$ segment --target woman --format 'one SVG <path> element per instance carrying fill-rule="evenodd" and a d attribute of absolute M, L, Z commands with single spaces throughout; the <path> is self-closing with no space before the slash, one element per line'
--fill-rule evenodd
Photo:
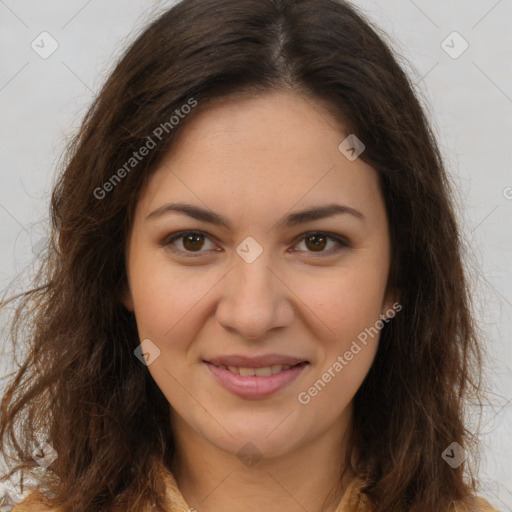
<path fill-rule="evenodd" d="M 0 434 L 12 471 L 38 468 L 39 489 L 13 510 L 105 511 L 262 510 L 312 511 L 493 511 L 485 500 L 475 497 L 476 484 L 466 457 L 474 442 L 463 421 L 463 405 L 479 396 L 480 357 L 461 258 L 459 237 L 442 158 L 411 84 L 374 27 L 347 2 L 331 0 L 183 0 L 150 25 L 121 59 L 86 117 L 52 196 L 53 242 L 36 288 L 25 295 L 13 325 L 13 336 L 30 327 L 30 354 L 3 396 Z"/>

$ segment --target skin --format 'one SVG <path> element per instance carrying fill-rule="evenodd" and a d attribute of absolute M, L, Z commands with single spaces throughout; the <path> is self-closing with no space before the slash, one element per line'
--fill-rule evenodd
<path fill-rule="evenodd" d="M 350 162 L 337 147 L 348 135 L 321 103 L 293 92 L 277 91 L 256 97 L 221 100 L 191 119 L 140 195 L 127 247 L 128 290 L 122 302 L 135 313 L 140 339 L 151 339 L 161 353 L 147 368 L 172 406 L 171 419 L 178 449 L 173 472 L 187 502 L 200 512 L 229 511 L 334 511 L 351 477 L 347 472 L 338 486 L 346 446 L 345 437 L 352 415 L 352 400 L 374 360 L 379 338 L 375 336 L 306 406 L 298 402 L 298 393 L 308 390 L 364 330 L 389 311 L 394 301 L 385 294 L 390 262 L 390 243 L 387 217 L 376 171 L 359 158 Z M 296 380 L 267 399 L 240 398 L 221 386 L 202 360 L 226 354 L 260 355 L 270 353 L 294 355 L 310 362 Z M 346 205 L 362 213 L 364 220 L 347 213 L 282 228 L 277 223 L 292 212 L 333 203 Z M 232 230 L 173 212 L 147 217 L 166 203 L 186 202 L 218 213 L 228 220 Z M 235 250 L 250 235 L 264 250 L 252 264 L 241 258 Z M 347 240 L 348 248 L 328 239 L 316 251 L 314 242 L 300 237 L 312 231 L 331 232 Z M 236 453 L 250 441 L 262 458 L 251 468 L 242 462 Z M 166 245 L 161 243 L 171 234 L 192 229 L 207 235 L 187 245 L 182 238 Z"/>

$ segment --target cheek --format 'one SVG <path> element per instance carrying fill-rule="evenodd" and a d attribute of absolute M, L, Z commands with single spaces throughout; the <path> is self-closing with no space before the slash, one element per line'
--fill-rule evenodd
<path fill-rule="evenodd" d="M 145 337 L 159 339 L 170 337 L 175 338 L 175 332 L 184 327 L 193 327 L 190 322 L 181 321 L 194 315 L 194 310 L 205 296 L 211 291 L 218 279 L 210 272 L 202 272 L 196 268 L 179 268 L 168 261 L 160 261 L 155 258 L 133 258 L 131 270 L 130 283 L 136 317 L 140 335 Z"/>
<path fill-rule="evenodd" d="M 318 275 L 311 279 L 304 277 L 296 279 L 294 289 L 299 297 L 306 298 L 304 302 L 313 313 L 312 319 L 318 319 L 326 337 L 338 344 L 347 342 L 348 338 L 353 339 L 362 331 L 376 322 L 381 314 L 387 274 L 377 266 L 371 266 L 358 263 L 351 266 L 344 267 L 323 276 Z"/>
<path fill-rule="evenodd" d="M 315 416 L 321 414 L 324 422 L 328 423 L 334 421 L 348 405 L 361 385 L 373 363 L 378 347 L 380 331 L 376 326 L 382 312 L 382 304 L 385 285 L 385 274 L 379 271 L 361 267 L 357 272 L 353 267 L 350 272 L 344 271 L 317 286 L 307 294 L 309 307 L 322 322 L 317 324 L 315 340 L 317 344 L 318 364 L 310 379 L 301 390 L 302 394 L 297 399 L 305 407 L 304 414 Z"/>
<path fill-rule="evenodd" d="M 365 346 L 361 345 L 350 361 L 345 359 L 344 352 L 340 352 L 329 358 L 307 385 L 302 389 L 297 398 L 302 415 L 313 418 L 317 421 L 321 418 L 321 425 L 331 425 L 337 420 L 350 404 L 365 378 L 373 362 L 377 348 L 376 344 Z"/>

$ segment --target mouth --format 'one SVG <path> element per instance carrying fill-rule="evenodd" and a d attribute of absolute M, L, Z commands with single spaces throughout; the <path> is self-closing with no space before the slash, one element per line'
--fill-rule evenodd
<path fill-rule="evenodd" d="M 205 362 L 213 365 L 223 370 L 226 370 L 236 375 L 240 375 L 244 377 L 254 376 L 263 377 L 268 377 L 301 365 L 310 364 L 306 361 L 290 365 L 284 364 L 276 364 L 269 366 L 253 367 L 249 367 L 229 365 L 217 365 L 205 360 Z"/>
<path fill-rule="evenodd" d="M 310 364 L 308 361 L 302 360 L 288 361 L 292 364 L 284 364 L 280 363 L 261 365 L 256 365 L 255 363 L 243 362 L 244 366 L 240 366 L 233 364 L 221 364 L 217 361 L 215 362 L 203 360 L 210 373 L 221 386 L 233 394 L 246 399 L 261 399 L 269 397 L 286 388 L 302 374 Z"/>

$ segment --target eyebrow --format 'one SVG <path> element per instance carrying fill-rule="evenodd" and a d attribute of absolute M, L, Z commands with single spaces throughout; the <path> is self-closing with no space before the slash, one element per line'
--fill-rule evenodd
<path fill-rule="evenodd" d="M 366 217 L 359 211 L 345 205 L 333 203 L 327 205 L 314 207 L 296 212 L 290 214 L 277 223 L 277 227 L 281 229 L 295 226 L 304 223 L 342 214 L 348 214 L 364 222 Z M 153 211 L 147 216 L 146 220 L 158 218 L 173 212 L 184 214 L 197 220 L 204 222 L 225 227 L 231 231 L 231 226 L 229 222 L 225 217 L 210 210 L 187 203 L 170 203 L 162 206 Z"/>

